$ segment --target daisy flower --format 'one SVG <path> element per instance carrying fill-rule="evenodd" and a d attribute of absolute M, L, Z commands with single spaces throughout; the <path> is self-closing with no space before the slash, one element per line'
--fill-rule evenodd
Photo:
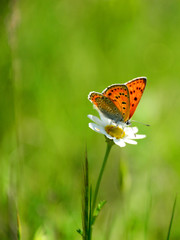
<path fill-rule="evenodd" d="M 93 130 L 104 135 L 109 139 L 113 141 L 114 141 L 114 143 L 121 147 L 125 147 L 126 145 L 126 143 L 131 144 L 137 144 L 137 139 L 142 139 L 146 137 L 146 135 L 142 135 L 138 134 L 137 135 L 138 129 L 137 127 L 131 127 L 122 122 L 118 123 L 113 122 L 112 120 L 107 118 L 100 113 L 100 119 L 97 117 L 92 115 L 88 115 L 88 118 L 94 122 L 95 123 L 89 123 L 89 127 Z"/>

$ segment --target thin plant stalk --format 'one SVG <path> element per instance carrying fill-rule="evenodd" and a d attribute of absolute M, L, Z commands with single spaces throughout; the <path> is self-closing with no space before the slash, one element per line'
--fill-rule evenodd
<path fill-rule="evenodd" d="M 107 140 L 107 144 L 105 156 L 103 161 L 102 165 L 98 178 L 96 185 L 96 186 L 93 199 L 92 209 L 92 213 L 94 213 L 94 212 L 96 205 L 97 198 L 100 185 L 102 177 L 106 164 L 111 148 L 113 145 L 113 143 L 112 142 Z"/>
<path fill-rule="evenodd" d="M 170 222 L 167 236 L 167 240 L 171 239 L 170 238 L 170 235 L 173 221 L 175 211 L 177 198 L 177 194 L 175 197 L 175 198 L 172 211 L 171 218 Z"/>
<path fill-rule="evenodd" d="M 90 196 L 89 205 L 89 227 L 88 236 L 88 240 L 91 240 L 92 230 L 91 220 L 92 218 L 92 211 L 91 207 L 92 203 L 91 204 L 92 198 L 92 185 L 90 188 L 90 193 L 89 198 Z"/>
<path fill-rule="evenodd" d="M 91 215 L 90 213 L 89 218 L 89 239 L 87 240 L 91 240 L 92 236 L 92 232 L 93 218 L 96 205 L 97 198 L 102 177 L 106 164 L 110 151 L 114 143 L 111 140 L 107 139 L 106 140 L 107 144 L 106 151 L 102 165 L 98 178 L 96 185 L 96 186 L 93 198 L 92 204 L 92 208 L 90 208 Z"/>
<path fill-rule="evenodd" d="M 17 240 L 21 240 L 21 233 L 20 222 L 19 215 L 17 212 Z"/>
<path fill-rule="evenodd" d="M 89 192 L 89 178 L 88 167 L 87 150 L 86 151 L 85 159 L 84 172 L 84 186 L 83 193 L 82 210 L 82 219 L 83 235 L 83 240 L 88 240 L 88 229 L 89 225 L 88 220 L 88 214 L 89 202 L 88 198 Z"/>
<path fill-rule="evenodd" d="M 77 228 L 77 232 L 81 235 L 83 240 L 91 240 L 92 236 L 92 226 L 94 223 L 100 211 L 106 202 L 107 201 L 102 201 L 98 204 L 98 208 L 96 210 L 96 204 L 100 185 L 102 178 L 102 177 L 106 164 L 112 145 L 113 147 L 114 142 L 106 138 L 107 145 L 105 154 L 104 158 L 99 175 L 97 181 L 95 189 L 94 196 L 92 196 L 92 185 L 89 190 L 89 181 L 88 166 L 87 151 L 86 153 L 84 169 L 84 186 L 83 190 L 82 209 L 82 230 Z"/>

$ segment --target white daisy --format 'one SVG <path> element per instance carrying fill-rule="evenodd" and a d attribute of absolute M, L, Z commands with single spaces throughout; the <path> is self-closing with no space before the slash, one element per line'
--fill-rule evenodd
<path fill-rule="evenodd" d="M 125 147 L 126 145 L 126 143 L 133 144 L 137 144 L 136 139 L 142 139 L 146 137 L 146 135 L 135 134 L 138 132 L 138 128 L 136 127 L 132 127 L 128 126 L 124 123 L 114 123 L 112 120 L 105 117 L 101 114 L 100 115 L 100 119 L 97 117 L 92 115 L 88 115 L 88 118 L 92 120 L 95 123 L 89 123 L 89 127 L 93 130 L 99 133 L 103 134 L 109 139 L 113 140 L 115 144 L 116 144 L 121 147 Z"/>

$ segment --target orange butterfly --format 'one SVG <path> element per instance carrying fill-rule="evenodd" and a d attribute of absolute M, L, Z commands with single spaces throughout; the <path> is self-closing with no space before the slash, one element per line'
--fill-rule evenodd
<path fill-rule="evenodd" d="M 130 124 L 130 119 L 133 115 L 138 104 L 141 98 L 145 88 L 147 79 L 145 78 L 147 77 L 140 77 L 132 80 L 124 84 L 115 84 L 111 85 L 105 89 L 102 93 L 92 92 L 90 92 L 88 98 L 97 108 L 105 117 L 112 119 L 115 123 L 121 122 L 125 122 L 127 125 Z"/>

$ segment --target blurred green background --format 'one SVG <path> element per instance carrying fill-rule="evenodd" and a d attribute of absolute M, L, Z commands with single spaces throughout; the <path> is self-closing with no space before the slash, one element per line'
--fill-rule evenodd
<path fill-rule="evenodd" d="M 87 98 L 88 93 L 93 90 L 100 92 L 109 85 L 115 83 L 123 83 L 140 76 L 146 76 L 148 80 L 144 94 L 133 118 L 145 123 L 149 123 L 151 127 L 136 124 L 139 128 L 139 133 L 146 134 L 148 138 L 138 141 L 138 146 L 128 145 L 124 148 L 113 146 L 104 174 L 99 196 L 99 200 L 107 199 L 107 203 L 99 217 L 93 233 L 94 238 L 99 240 L 166 239 L 175 195 L 179 195 L 180 177 L 180 145 L 179 141 L 180 93 L 180 2 L 165 0 L 156 1 L 132 0 L 35 0 L 2 0 L 0 4 L 0 72 L 1 85 L 0 90 L 0 224 L 0 239 L 16 239 L 16 208 L 19 214 L 22 239 L 53 239 L 61 239 L 65 240 L 82 239 L 75 230 L 81 227 L 82 166 L 87 146 L 91 182 L 94 186 L 106 147 L 104 137 L 88 128 L 88 114 L 98 115 Z M 178 200 L 170 239 L 180 240 L 180 205 Z"/>

